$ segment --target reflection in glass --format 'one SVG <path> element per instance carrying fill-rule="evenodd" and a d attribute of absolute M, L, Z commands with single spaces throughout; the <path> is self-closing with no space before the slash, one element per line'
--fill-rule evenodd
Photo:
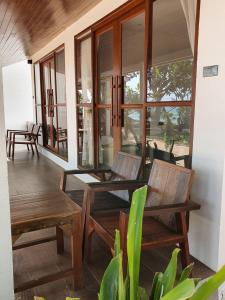
<path fill-rule="evenodd" d="M 99 89 L 99 103 L 106 104 L 111 104 L 112 98 L 112 87 L 113 65 L 113 33 L 112 31 L 108 31 L 99 36 L 98 59 L 98 67 Z"/>
<path fill-rule="evenodd" d="M 144 43 L 145 21 L 145 17 L 144 12 L 128 21 L 124 22 L 122 25 L 122 73 L 124 80 L 124 103 L 126 104 L 130 103 L 131 104 L 143 103 L 143 87 L 144 59 Z"/>
<path fill-rule="evenodd" d="M 122 119 L 124 124 L 122 124 L 122 151 L 132 154 L 137 155 L 141 155 L 142 144 L 142 114 L 142 110 L 134 109 L 124 109 L 123 111 L 123 115 Z"/>
<path fill-rule="evenodd" d="M 155 158 L 166 160 L 176 164 L 184 165 L 184 156 L 189 154 L 190 131 L 191 111 L 191 107 L 152 107 L 147 109 L 146 130 L 146 139 L 147 149 L 146 157 L 151 161 Z"/>
<path fill-rule="evenodd" d="M 84 167 L 93 167 L 94 161 L 94 156 L 93 158 L 94 153 L 93 149 L 94 145 L 93 140 L 93 118 L 92 109 L 88 107 L 81 107 L 79 108 L 78 121 L 78 141 L 79 161 L 79 165 L 83 166 Z"/>
<path fill-rule="evenodd" d="M 182 1 L 178 0 L 156 0 L 153 5 L 153 33 L 152 56 L 152 65 L 148 72 L 148 80 L 147 101 L 188 101 L 192 100 L 192 75 L 194 34 L 195 26 L 194 21 L 190 25 L 186 20 L 185 16 L 187 16 L 188 12 L 184 12 L 185 8 L 181 4 Z M 188 34 L 192 31 L 192 34 Z"/>
<path fill-rule="evenodd" d="M 92 86 L 92 48 L 91 37 L 88 38 L 83 40 L 82 40 L 78 46 L 78 52 L 79 54 L 77 64 L 77 71 L 78 69 L 77 76 L 78 76 L 77 81 L 77 83 L 78 103 L 91 103 L 93 98 L 92 91 L 93 87 Z"/>
<path fill-rule="evenodd" d="M 65 105 L 64 107 L 57 106 L 58 116 L 58 128 L 56 133 L 56 137 L 58 146 L 58 151 L 59 155 L 64 157 L 67 158 L 68 152 L 68 144 L 67 125 L 67 114 Z"/>
<path fill-rule="evenodd" d="M 42 125 L 42 107 L 41 105 L 37 105 L 36 107 L 37 121 L 36 119 L 37 124 L 41 124 Z M 43 145 L 43 133 L 42 126 L 41 127 L 39 132 L 38 143 L 41 145 Z"/>
<path fill-rule="evenodd" d="M 65 77 L 65 59 L 64 50 L 61 51 L 56 53 L 55 58 L 56 64 L 55 68 L 56 74 L 56 85 L 57 91 L 56 89 L 57 95 L 57 103 L 65 103 L 66 101 L 66 93 L 65 82 L 66 84 Z"/>
<path fill-rule="evenodd" d="M 109 167 L 112 166 L 113 160 L 113 145 L 112 128 L 110 124 L 111 124 L 111 111 L 110 109 L 106 109 L 102 108 L 104 109 L 99 109 L 99 164 L 105 167 Z"/>

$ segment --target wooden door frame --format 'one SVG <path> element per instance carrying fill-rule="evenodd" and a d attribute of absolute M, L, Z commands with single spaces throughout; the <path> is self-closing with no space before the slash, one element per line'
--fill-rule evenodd
<path fill-rule="evenodd" d="M 131 0 L 121 6 L 77 35 L 76 34 L 75 39 L 80 35 L 81 35 L 88 30 L 92 32 L 92 45 L 95 45 L 96 33 L 97 32 L 109 24 L 118 19 L 123 18 L 124 15 L 129 14 L 129 11 L 135 11 L 138 7 L 143 6 L 145 13 L 145 60 L 144 65 L 145 69 L 144 80 L 144 96 L 145 100 L 143 106 L 143 115 L 142 130 L 143 134 L 142 147 L 142 156 L 144 161 L 146 157 L 145 149 L 146 139 L 146 125 L 147 109 L 148 107 L 165 106 L 179 106 L 179 102 L 169 102 L 165 103 L 163 102 L 157 103 L 155 102 L 147 103 L 147 75 L 148 68 L 152 63 L 152 39 L 153 17 L 153 3 L 158 0 Z M 189 152 L 192 156 L 193 140 L 194 114 L 195 107 L 196 89 L 197 58 L 198 50 L 199 18 L 200 20 L 200 4 L 201 0 L 197 0 L 196 18 L 195 29 L 195 42 L 193 59 L 192 94 L 192 101 L 182 101 L 183 106 L 191 107 L 192 115 L 190 122 L 191 122 L 190 132 L 189 147 Z M 94 47 L 92 47 L 93 65 L 93 106 L 95 106 L 96 100 L 96 80 L 95 59 L 96 55 Z M 98 152 L 97 145 L 98 143 L 96 130 L 94 130 L 94 160 L 95 167 L 97 167 L 98 156 Z M 94 129 L 96 128 L 96 113 L 94 108 L 93 115 L 93 119 Z"/>
<path fill-rule="evenodd" d="M 54 76 L 55 98 L 54 96 L 55 100 L 53 107 L 55 111 L 56 129 L 57 131 L 58 129 L 58 108 L 61 107 L 65 107 L 65 109 L 67 105 L 66 103 L 66 99 L 65 98 L 65 103 L 58 103 L 57 94 L 57 90 L 56 69 L 56 54 L 62 52 L 63 50 L 65 54 L 65 49 L 64 44 L 61 44 L 60 46 L 55 49 L 39 60 L 34 62 L 34 65 L 39 63 L 40 71 L 40 78 L 41 100 L 41 104 L 37 105 L 36 103 L 35 105 L 37 109 L 37 106 L 41 106 L 42 118 L 42 123 L 47 124 L 46 115 L 46 101 L 44 105 L 43 103 L 43 99 L 45 99 L 45 92 L 43 87 L 44 81 L 43 82 L 44 77 L 43 72 L 43 64 L 44 64 L 48 61 L 53 60 L 54 64 L 54 73 L 53 78 Z M 53 153 L 57 156 L 66 161 L 68 161 L 68 156 L 66 157 L 63 156 L 58 153 L 59 149 L 59 144 L 57 140 L 56 143 L 57 147 L 52 147 L 47 145 L 46 142 L 46 131 L 45 133 L 46 127 L 43 131 L 43 145 L 44 146 L 40 145 L 45 148 L 49 151 Z M 36 76 L 34 80 L 37 80 Z M 37 110 L 36 112 L 36 117 L 37 115 Z M 35 73 L 34 71 L 34 75 L 35 77 Z"/>

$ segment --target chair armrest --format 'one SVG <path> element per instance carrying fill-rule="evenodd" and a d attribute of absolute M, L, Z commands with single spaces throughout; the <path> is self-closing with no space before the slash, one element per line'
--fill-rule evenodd
<path fill-rule="evenodd" d="M 184 155 L 180 156 L 174 157 L 175 161 L 178 161 L 183 160 L 189 156 L 187 155 Z"/>
<path fill-rule="evenodd" d="M 113 172 L 109 169 L 91 169 L 81 170 L 75 169 L 77 170 L 63 170 L 63 172 L 61 176 L 60 185 L 60 189 L 65 192 L 66 187 L 67 175 L 73 175 L 90 174 L 107 173 L 111 173 Z"/>
<path fill-rule="evenodd" d="M 174 213 L 187 212 L 195 210 L 199 210 L 201 207 L 200 205 L 192 201 L 187 201 L 186 203 L 178 204 L 167 205 L 157 206 L 149 208 L 145 208 L 144 211 L 144 216 L 155 216 L 160 215 L 166 213 Z"/>
<path fill-rule="evenodd" d="M 186 203 L 178 204 L 165 205 L 149 207 L 145 207 L 144 210 L 144 216 L 150 216 L 148 217 L 154 216 L 158 216 L 165 213 L 176 213 L 187 212 L 195 210 L 199 210 L 201 207 L 201 205 L 196 203 L 192 201 L 187 201 Z M 129 214 L 130 209 L 123 208 L 125 209 L 121 209 L 119 210 L 123 213 Z"/>
<path fill-rule="evenodd" d="M 91 169 L 81 170 L 75 169 L 77 170 L 64 170 L 64 174 L 69 175 L 75 175 L 84 174 L 88 174 L 95 173 L 93 174 L 100 173 L 110 173 L 112 172 L 111 169 Z"/>
<path fill-rule="evenodd" d="M 123 180 L 121 181 L 110 181 L 98 182 L 88 183 L 87 185 L 92 191 L 97 192 L 111 191 L 122 190 L 134 190 L 138 188 L 142 187 L 148 183 L 146 181 L 130 180 Z"/>
<path fill-rule="evenodd" d="M 11 136 L 13 133 L 19 133 L 28 132 L 25 130 L 16 130 L 12 129 L 14 130 L 8 129 L 7 128 L 7 132 L 6 135 L 8 139 L 9 135 Z"/>

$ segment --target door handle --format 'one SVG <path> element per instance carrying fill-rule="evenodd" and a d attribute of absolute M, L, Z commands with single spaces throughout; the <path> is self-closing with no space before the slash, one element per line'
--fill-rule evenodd
<path fill-rule="evenodd" d="M 114 121 L 116 118 L 115 110 L 114 105 L 115 100 L 117 95 L 116 94 L 116 79 L 113 75 L 112 77 L 111 82 L 111 88 L 112 98 L 112 102 L 111 107 L 112 105 L 111 114 L 111 127 L 115 126 L 114 125 Z"/>
<path fill-rule="evenodd" d="M 117 88 L 118 92 L 117 107 L 117 126 L 122 126 L 122 124 L 121 105 L 124 104 L 124 76 L 120 75 L 122 76 L 117 76 Z"/>

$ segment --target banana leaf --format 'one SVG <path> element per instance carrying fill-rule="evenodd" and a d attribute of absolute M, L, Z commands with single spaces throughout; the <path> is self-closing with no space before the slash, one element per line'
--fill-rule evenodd
<path fill-rule="evenodd" d="M 193 263 L 189 265 L 182 271 L 180 278 L 178 282 L 178 284 L 182 282 L 190 276 L 194 266 L 194 263 Z"/>
<path fill-rule="evenodd" d="M 143 214 L 147 193 L 147 185 L 133 192 L 132 202 L 130 212 L 128 225 L 127 244 L 128 266 L 129 273 L 130 287 L 130 300 L 136 300 L 138 296 L 139 277 L 140 267 L 141 246 L 142 234 L 142 224 Z"/>
<path fill-rule="evenodd" d="M 178 285 L 160 299 L 161 300 L 185 300 L 190 298 L 193 294 L 195 290 L 195 284 L 193 279 L 186 279 Z"/>
<path fill-rule="evenodd" d="M 175 283 L 177 271 L 177 257 L 180 250 L 181 249 L 177 248 L 173 251 L 171 259 L 163 275 L 162 281 L 163 289 L 164 287 L 163 294 L 163 295 L 167 294 L 171 289 L 173 289 Z"/>
<path fill-rule="evenodd" d="M 211 277 L 207 279 L 204 283 L 200 283 L 199 288 L 197 285 L 197 288 L 194 294 L 190 299 L 191 300 L 208 300 L 211 295 L 216 291 L 225 280 L 225 266 L 221 268 L 220 271 L 215 274 Z"/>
<path fill-rule="evenodd" d="M 156 273 L 153 283 L 153 286 L 151 295 L 150 300 L 159 300 L 163 294 L 164 287 L 163 286 L 163 273 L 159 272 L 161 273 Z"/>
<path fill-rule="evenodd" d="M 120 260 L 120 255 L 122 254 L 119 254 L 111 260 L 111 261 L 105 272 L 101 283 L 99 296 L 98 297 L 99 300 L 118 300 L 119 280 Z"/>

